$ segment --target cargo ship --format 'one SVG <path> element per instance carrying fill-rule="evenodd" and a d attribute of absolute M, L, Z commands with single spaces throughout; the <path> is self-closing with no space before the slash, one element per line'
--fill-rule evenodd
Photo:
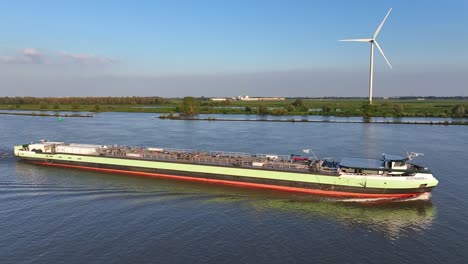
<path fill-rule="evenodd" d="M 385 154 L 380 159 L 344 158 L 339 161 L 296 155 L 252 154 L 247 153 L 216 151 L 200 151 L 185 149 L 176 149 L 160 147 L 134 147 L 115 145 L 100 145 L 58 142 L 41 141 L 37 143 L 18 145 L 14 146 L 14 155 L 25 161 L 41 165 L 115 173 L 219 184 L 224 184 L 245 187 L 263 188 L 276 190 L 346 198 L 410 198 L 428 194 L 437 186 L 438 182 L 429 169 L 411 162 L 420 153 L 408 153 L 405 157 Z"/>

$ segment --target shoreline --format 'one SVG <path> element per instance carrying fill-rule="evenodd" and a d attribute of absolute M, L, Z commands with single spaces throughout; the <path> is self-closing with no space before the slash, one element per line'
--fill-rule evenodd
<path fill-rule="evenodd" d="M 422 122 L 418 121 L 389 121 L 391 120 L 383 121 L 366 121 L 364 117 L 362 121 L 356 120 L 351 121 L 321 120 L 316 120 L 294 119 L 295 118 L 287 119 L 247 119 L 243 118 L 239 119 L 235 118 L 217 118 L 213 117 L 203 118 L 198 118 L 179 116 L 173 116 L 162 115 L 154 117 L 161 119 L 191 121 L 207 121 L 242 122 L 266 122 L 309 123 L 325 123 L 348 124 L 357 124 L 361 123 L 366 124 L 390 124 L 413 125 L 423 125 L 464 126 L 468 126 L 468 121 L 426 121 Z M 64 114 L 40 113 L 30 112 L 26 113 L 12 112 L 0 112 L 0 115 L 12 115 L 27 116 L 50 117 L 66 117 L 89 118 L 94 117 L 95 113 L 87 114 Z"/>
<path fill-rule="evenodd" d="M 420 125 L 440 125 L 447 126 L 452 125 L 463 126 L 467 126 L 468 122 L 452 122 L 446 121 L 432 122 L 402 121 L 344 121 L 322 120 L 313 120 L 291 119 L 286 120 L 284 119 L 240 119 L 218 118 L 201 118 L 179 117 L 174 117 L 160 116 L 155 118 L 172 120 L 193 121 L 213 121 L 236 122 L 273 122 L 304 123 L 326 123 L 349 124 L 357 124 L 361 123 L 366 124 L 385 124 Z"/>
<path fill-rule="evenodd" d="M 13 115 L 30 116 L 49 117 L 80 117 L 85 118 L 94 117 L 94 115 L 90 114 L 56 114 L 38 113 L 30 113 L 6 112 L 0 112 L 0 115 Z"/>

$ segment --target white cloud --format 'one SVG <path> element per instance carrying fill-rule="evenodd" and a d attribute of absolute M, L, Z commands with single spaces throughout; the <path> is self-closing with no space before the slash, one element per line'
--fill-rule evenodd
<path fill-rule="evenodd" d="M 26 56 L 36 56 L 40 55 L 40 53 L 37 49 L 33 48 L 26 48 L 24 49 L 23 50 L 23 54 Z"/>
<path fill-rule="evenodd" d="M 61 57 L 69 60 L 73 62 L 78 64 L 89 65 L 104 65 L 113 64 L 117 61 L 113 59 L 108 57 L 101 56 L 97 56 L 90 54 L 73 54 L 66 51 L 62 51 L 59 53 Z"/>
<path fill-rule="evenodd" d="M 46 59 L 45 55 L 38 50 L 34 48 L 24 48 L 20 53 L 10 56 L 6 56 L 0 57 L 0 63 L 7 64 L 41 64 L 45 63 Z"/>
<path fill-rule="evenodd" d="M 24 48 L 23 50 L 14 55 L 0 56 L 0 64 L 41 64 L 58 65 L 69 64 L 92 65 L 109 65 L 113 64 L 117 62 L 116 60 L 108 57 L 102 56 L 98 56 L 90 54 L 76 54 L 64 51 L 61 51 L 57 53 L 50 53 L 42 52 L 35 48 Z"/>
<path fill-rule="evenodd" d="M 23 57 L 27 59 L 26 60 L 32 63 L 39 64 L 44 63 L 45 61 L 45 55 L 44 55 L 36 49 L 34 48 L 26 48 L 24 49 L 23 50 Z"/>

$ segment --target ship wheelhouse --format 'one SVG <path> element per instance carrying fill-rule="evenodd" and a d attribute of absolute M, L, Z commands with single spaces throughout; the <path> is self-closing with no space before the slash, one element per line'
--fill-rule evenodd
<path fill-rule="evenodd" d="M 408 170 L 408 166 L 406 162 L 408 161 L 408 158 L 406 158 L 396 155 L 391 155 L 383 153 L 383 160 L 385 167 L 389 172 L 390 174 L 395 175 L 400 175 L 404 174 L 405 170 Z"/>
<path fill-rule="evenodd" d="M 396 155 L 383 154 L 382 159 L 374 159 L 352 158 L 343 158 L 339 164 L 339 169 L 341 173 L 355 175 L 377 175 L 390 176 L 409 175 L 413 174 L 417 171 L 428 170 L 425 168 L 412 164 L 408 163 L 409 158 Z"/>

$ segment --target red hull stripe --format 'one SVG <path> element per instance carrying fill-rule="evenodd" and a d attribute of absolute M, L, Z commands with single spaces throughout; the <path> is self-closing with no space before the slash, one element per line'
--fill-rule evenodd
<path fill-rule="evenodd" d="M 282 186 L 264 184 L 243 182 L 224 180 L 200 178 L 156 173 L 122 170 L 103 168 L 99 168 L 83 166 L 63 164 L 59 164 L 44 162 L 32 162 L 32 163 L 41 165 L 80 169 L 103 172 L 125 174 L 161 178 L 183 180 L 195 182 L 199 182 L 246 187 L 279 190 L 289 192 L 305 193 L 309 194 L 329 196 L 339 197 L 366 198 L 407 198 L 421 195 L 421 193 L 388 194 L 353 193 L 336 191 L 303 188 Z"/>

